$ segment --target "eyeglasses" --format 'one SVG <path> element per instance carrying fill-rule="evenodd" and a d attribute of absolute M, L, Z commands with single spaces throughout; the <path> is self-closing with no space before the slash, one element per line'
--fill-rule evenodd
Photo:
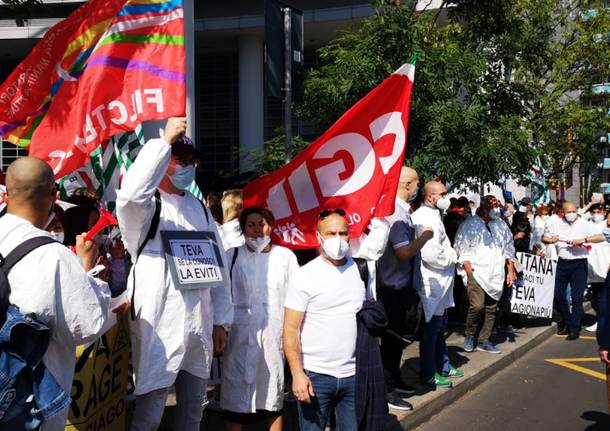
<path fill-rule="evenodd" d="M 342 216 L 340 217 L 345 217 L 346 215 L 346 211 L 342 209 L 338 208 L 334 209 L 328 209 L 322 210 L 319 214 L 319 219 L 323 219 L 331 215 L 332 214 L 336 214 Z"/>

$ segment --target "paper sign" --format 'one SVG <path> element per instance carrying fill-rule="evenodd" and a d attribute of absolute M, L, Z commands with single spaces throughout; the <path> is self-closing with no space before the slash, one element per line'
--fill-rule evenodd
<path fill-rule="evenodd" d="M 521 264 L 523 269 L 523 277 L 512 287 L 511 304 L 511 311 L 514 313 L 528 315 L 533 317 L 552 318 L 556 268 L 556 262 L 550 259 L 525 253 L 517 253 L 517 257 Z"/>
<path fill-rule="evenodd" d="M 160 231 L 168 264 L 170 269 L 175 286 L 179 290 L 195 289 L 224 286 L 228 278 L 220 252 L 220 248 L 216 236 L 213 232 L 181 231 Z"/>

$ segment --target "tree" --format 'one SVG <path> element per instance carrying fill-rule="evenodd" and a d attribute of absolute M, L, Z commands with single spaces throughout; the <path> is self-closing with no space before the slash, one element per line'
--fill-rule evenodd
<path fill-rule="evenodd" d="M 418 54 L 408 139 L 407 163 L 418 169 L 424 178 L 438 176 L 457 184 L 474 185 L 508 176 L 525 180 L 529 167 L 540 158 L 547 167 L 566 169 L 567 131 L 571 129 L 576 137 L 573 160 L 590 158 L 588 146 L 595 135 L 606 127 L 607 116 L 582 105 L 582 95 L 588 94 L 608 58 L 607 39 L 595 36 L 604 33 L 609 22 L 605 11 L 584 21 L 574 8 L 576 1 L 557 4 L 557 0 L 455 0 L 444 2 L 439 10 L 415 12 L 413 5 L 389 0 L 374 1 L 375 13 L 355 29 L 341 33 L 336 40 L 319 51 L 322 67 L 309 72 L 304 85 L 304 97 L 298 108 L 299 114 L 316 123 L 322 132 L 347 109 L 407 60 L 413 52 Z"/>

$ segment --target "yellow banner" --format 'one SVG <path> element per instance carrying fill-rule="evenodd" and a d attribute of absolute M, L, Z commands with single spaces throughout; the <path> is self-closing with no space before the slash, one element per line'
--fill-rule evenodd
<path fill-rule="evenodd" d="M 128 315 L 122 315 L 118 317 L 118 323 L 95 342 L 90 345 L 78 347 L 76 354 L 77 360 L 71 394 L 72 399 L 66 431 L 126 431 L 126 399 L 128 379 L 129 331 Z"/>

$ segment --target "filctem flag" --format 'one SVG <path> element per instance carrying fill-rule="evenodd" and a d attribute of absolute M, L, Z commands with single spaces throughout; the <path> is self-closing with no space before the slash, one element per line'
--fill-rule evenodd
<path fill-rule="evenodd" d="M 109 138 L 132 130 L 144 121 L 185 115 L 186 99 L 183 0 L 90 0 L 48 31 L 43 38 L 0 87 L 0 134 L 13 144 L 28 148 L 30 154 L 48 162 L 58 178 L 75 171 L 89 161 L 91 153 L 96 151 Z"/>

